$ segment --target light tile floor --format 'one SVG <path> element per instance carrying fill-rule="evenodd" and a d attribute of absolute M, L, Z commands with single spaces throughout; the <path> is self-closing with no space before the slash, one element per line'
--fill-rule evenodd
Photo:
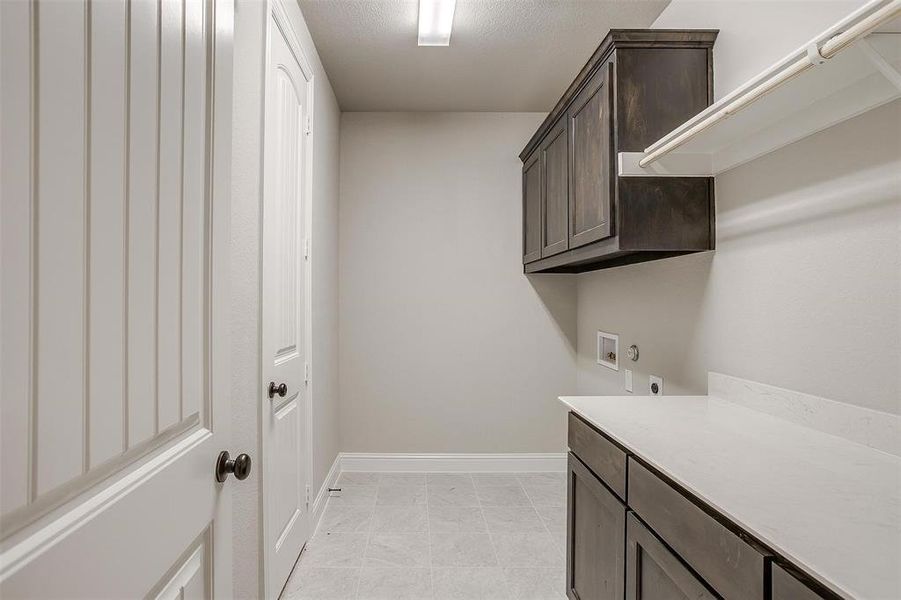
<path fill-rule="evenodd" d="M 317 532 L 307 545 L 285 589 L 282 599 L 439 600 L 565 600 L 564 586 L 565 540 L 565 475 L 561 473 L 477 473 L 370 473 L 344 472 L 337 481 L 343 492 L 330 498 Z"/>

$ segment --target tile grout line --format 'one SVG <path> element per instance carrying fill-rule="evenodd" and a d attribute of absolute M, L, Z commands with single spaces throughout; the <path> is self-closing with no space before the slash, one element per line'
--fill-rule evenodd
<path fill-rule="evenodd" d="M 502 566 L 501 566 L 494 539 L 484 512 L 484 507 L 475 484 L 475 480 L 472 474 L 468 474 L 472 483 L 479 511 L 485 524 L 487 536 L 494 555 L 496 566 L 503 581 L 505 589 L 508 597 L 512 597 L 511 590 Z"/>
<path fill-rule="evenodd" d="M 375 523 L 375 516 L 378 499 L 379 489 L 382 475 L 376 472 L 376 483 L 375 481 L 376 491 L 375 496 L 373 499 L 370 511 L 369 525 L 367 529 L 366 543 L 365 543 L 357 578 L 354 593 L 354 598 L 358 599 L 359 597 L 363 571 Z"/>
<path fill-rule="evenodd" d="M 552 543 L 556 548 L 556 543 L 554 539 L 554 534 L 550 530 L 547 524 L 538 509 L 538 506 L 534 502 L 525 486 L 522 482 L 522 479 L 518 476 L 517 478 L 531 506 L 537 515 L 545 531 L 551 538 Z"/>
<path fill-rule="evenodd" d="M 505 584 L 509 597 L 513 598 L 514 595 L 509 581 L 507 577 L 507 569 L 511 570 L 516 568 L 515 566 L 505 567 L 500 567 L 501 575 Z M 531 500 L 525 490 L 525 488 L 522 484 L 519 475 L 514 475 L 518 487 L 522 490 L 523 494 L 527 499 L 534 510 L 534 506 L 532 506 Z M 494 540 L 491 536 L 491 542 L 494 546 Z M 487 518 L 486 520 L 486 526 L 487 524 Z M 537 509 L 536 514 L 537 516 Z"/>
<path fill-rule="evenodd" d="M 517 475 L 517 479 L 533 509 L 536 513 L 550 539 L 550 543 L 558 553 L 560 549 L 559 549 L 555 540 L 555 535 L 550 530 L 550 529 L 538 510 L 538 509 L 522 481 L 521 477 Z M 565 558 L 564 560 L 564 570 L 565 568 Z"/>
<path fill-rule="evenodd" d="M 430 520 L 429 495 L 428 490 L 428 475 L 424 473 L 425 485 L 424 487 L 425 491 L 426 523 L 428 555 L 430 596 L 435 597 L 433 570 L 434 569 L 432 553 L 432 544 Z"/>

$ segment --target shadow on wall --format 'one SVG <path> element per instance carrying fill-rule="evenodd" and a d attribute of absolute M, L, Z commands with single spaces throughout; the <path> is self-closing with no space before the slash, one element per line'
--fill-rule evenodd
<path fill-rule="evenodd" d="M 890 166 L 898 161 L 897 153 L 874 157 L 873 153 L 851 148 L 840 167 L 834 163 L 812 161 L 783 163 L 768 161 L 769 176 L 748 186 L 741 186 L 742 193 L 735 193 L 735 185 L 728 186 L 718 195 L 717 236 L 718 242 L 735 240 L 765 232 L 773 233 L 818 221 L 836 220 L 865 211 L 879 210 L 893 204 L 901 203 L 898 174 Z M 736 172 L 738 181 L 742 181 L 741 172 Z"/>
<path fill-rule="evenodd" d="M 527 274 L 526 278 L 541 300 L 546 312 L 550 316 L 565 339 L 571 354 L 575 357 L 577 346 L 577 303 L 576 276 L 571 274 Z"/>

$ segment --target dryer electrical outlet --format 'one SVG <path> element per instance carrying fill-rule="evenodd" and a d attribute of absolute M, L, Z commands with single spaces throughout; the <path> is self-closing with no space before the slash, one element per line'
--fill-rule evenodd
<path fill-rule="evenodd" d="M 649 396 L 663 396 L 663 378 L 658 376 L 650 375 L 649 380 Z"/>

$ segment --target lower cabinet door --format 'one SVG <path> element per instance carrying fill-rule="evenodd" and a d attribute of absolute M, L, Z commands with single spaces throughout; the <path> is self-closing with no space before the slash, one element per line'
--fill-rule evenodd
<path fill-rule="evenodd" d="M 568 475 L 567 536 L 567 596 L 572 600 L 622 600 L 624 591 L 625 507 L 589 470 L 574 454 L 570 453 Z"/>
<path fill-rule="evenodd" d="M 772 566 L 772 592 L 771 596 L 772 600 L 821 600 L 825 597 L 819 594 L 795 577 L 785 569 L 774 563 Z"/>
<path fill-rule="evenodd" d="M 717 598 L 680 560 L 677 556 L 666 547 L 633 513 L 629 512 L 627 520 L 626 581 L 626 600 L 674 600 L 678 599 L 713 600 Z"/>

